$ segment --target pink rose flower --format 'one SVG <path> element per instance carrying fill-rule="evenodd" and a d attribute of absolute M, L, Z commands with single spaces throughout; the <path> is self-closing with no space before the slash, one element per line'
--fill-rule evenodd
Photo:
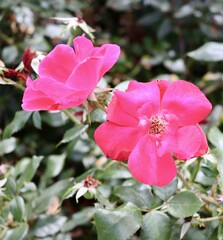
<path fill-rule="evenodd" d="M 105 44 L 100 47 L 94 47 L 91 41 L 84 36 L 81 36 L 74 39 L 73 43 L 74 45 L 75 51 L 70 46 L 63 44 L 58 45 L 46 56 L 40 64 L 38 69 L 40 77 L 33 81 L 29 78 L 27 80 L 27 87 L 24 92 L 22 108 L 29 111 L 42 110 L 59 110 L 74 107 L 80 105 L 85 101 L 95 88 L 101 78 L 116 62 L 120 54 L 120 50 L 119 46 L 112 44 Z"/>
<path fill-rule="evenodd" d="M 98 127 L 95 132 L 95 138 L 96 142 L 105 154 L 109 158 L 121 161 L 128 160 L 128 166 L 133 176 L 142 183 L 160 186 L 164 186 L 171 182 L 176 175 L 176 166 L 172 155 L 181 160 L 185 160 L 205 154 L 208 149 L 206 137 L 203 131 L 198 124 L 202 120 L 210 113 L 212 107 L 210 103 L 203 93 L 197 87 L 191 83 L 181 80 L 172 83 L 162 80 L 148 83 L 140 83 L 135 81 L 131 81 L 126 92 L 115 91 L 107 110 L 107 121 Z"/>

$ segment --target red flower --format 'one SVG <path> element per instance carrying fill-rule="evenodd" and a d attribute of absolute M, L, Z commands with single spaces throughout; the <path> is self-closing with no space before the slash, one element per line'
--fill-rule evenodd
<path fill-rule="evenodd" d="M 91 41 L 82 36 L 74 39 L 73 43 L 74 43 L 75 52 L 70 46 L 63 44 L 58 45 L 46 56 L 40 64 L 38 69 L 40 77 L 33 81 L 28 78 L 27 81 L 27 87 L 24 93 L 22 108 L 25 110 L 33 111 L 38 110 L 59 110 L 74 107 L 82 104 L 92 92 L 103 75 L 114 65 L 118 58 L 120 53 L 120 49 L 117 45 L 111 44 L 105 44 L 100 47 L 94 47 Z"/>
<path fill-rule="evenodd" d="M 180 160 L 184 160 L 203 155 L 207 152 L 208 148 L 207 141 L 204 132 L 197 123 L 203 120 L 210 112 L 212 107 L 210 103 L 201 91 L 193 84 L 182 80 L 171 83 L 161 80 L 148 83 L 141 83 L 131 80 L 127 92 L 115 91 L 112 99 L 107 111 L 107 122 L 103 123 L 95 132 L 95 140 L 107 157 L 121 161 L 128 159 L 128 166 L 133 176 L 141 182 L 159 186 L 163 186 L 169 183 L 176 175 L 176 168 L 172 154 Z"/>

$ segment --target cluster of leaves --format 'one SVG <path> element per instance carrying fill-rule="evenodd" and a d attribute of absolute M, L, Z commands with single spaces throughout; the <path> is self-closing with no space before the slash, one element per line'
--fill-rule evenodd
<path fill-rule="evenodd" d="M 180 78 L 189 80 L 197 84 L 209 98 L 213 104 L 213 112 L 203 124 L 210 144 L 210 150 L 204 157 L 184 162 L 177 162 L 179 174 L 168 186 L 161 188 L 142 184 L 133 179 L 125 164 L 106 159 L 93 141 L 93 133 L 97 125 L 105 120 L 106 114 L 98 108 L 92 111 L 80 107 L 64 112 L 25 112 L 20 110 L 22 91 L 13 86 L 25 86 L 25 81 L 4 78 L 1 69 L 0 86 L 0 132 L 0 239 L 7 240 L 46 239 L 107 239 L 111 240 L 142 239 L 192 240 L 223 239 L 223 163 L 222 104 L 223 100 L 222 89 L 222 30 L 223 20 L 221 14 L 223 7 L 221 1 L 176 1 L 133 0 L 125 1 L 112 0 L 102 1 L 68 1 L 64 0 L 52 1 L 4 1 L 0 3 L 1 16 L 0 57 L 6 68 L 15 68 L 21 60 L 24 50 L 28 47 L 40 51 L 48 51 L 57 43 L 67 41 L 67 37 L 82 34 L 77 21 L 66 19 L 73 16 L 82 17 L 92 27 L 97 30 L 95 34 L 97 43 L 106 39 L 121 46 L 122 55 L 118 63 L 100 84 L 104 87 L 126 88 L 126 80 L 135 78 L 144 82 L 156 78 L 172 80 Z M 68 116 L 73 115 L 90 120 L 80 125 L 73 124 Z M 85 25 L 84 30 L 91 38 L 93 30 Z M 57 23 L 58 19 L 67 25 Z"/>

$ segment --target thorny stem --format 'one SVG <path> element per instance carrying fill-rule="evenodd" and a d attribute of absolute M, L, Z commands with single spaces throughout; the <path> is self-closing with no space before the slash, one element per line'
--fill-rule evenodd
<path fill-rule="evenodd" d="M 81 123 L 78 119 L 74 117 L 75 116 L 68 111 L 70 110 L 64 109 L 62 111 L 76 124 L 80 125 Z"/>

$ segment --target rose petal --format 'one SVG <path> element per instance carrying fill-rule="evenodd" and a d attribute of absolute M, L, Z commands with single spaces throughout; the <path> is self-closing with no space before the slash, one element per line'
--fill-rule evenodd
<path fill-rule="evenodd" d="M 192 125 L 188 126 L 185 126 L 178 129 L 175 134 L 166 134 L 163 138 L 161 144 L 158 151 L 160 155 L 161 155 L 168 152 L 172 152 L 178 159 L 183 160 L 189 159 L 195 156 L 195 155 L 198 151 L 200 148 L 202 143 L 203 137 L 201 134 L 200 130 L 197 125 Z"/>
<path fill-rule="evenodd" d="M 24 92 L 22 108 L 25 110 L 33 111 L 38 110 L 56 110 L 60 109 L 69 108 L 80 105 L 85 99 L 86 93 L 80 92 L 76 92 L 65 85 L 52 79 L 48 78 L 39 78 L 34 81 L 30 79 L 27 80 L 27 87 Z"/>
<path fill-rule="evenodd" d="M 101 57 L 103 60 L 103 62 L 100 74 L 100 78 L 109 70 L 110 70 L 117 61 L 120 55 L 120 48 L 118 45 L 114 44 L 104 44 L 103 46 L 96 48 L 94 55 L 96 57 Z"/>
<path fill-rule="evenodd" d="M 162 101 L 162 108 L 168 112 L 176 115 L 179 119 L 181 126 L 188 125 L 192 125 L 197 123 L 204 119 L 210 112 L 212 107 L 209 101 L 201 91 L 194 84 L 181 80 L 171 83 L 164 94 Z"/>
<path fill-rule="evenodd" d="M 93 55 L 93 51 L 94 47 L 92 42 L 84 36 L 79 36 L 74 39 L 73 42 L 74 47 L 76 56 L 78 62 L 80 62 L 87 59 L 88 57 Z"/>
<path fill-rule="evenodd" d="M 198 124 L 197 126 L 200 132 L 201 136 L 201 143 L 200 147 L 196 153 L 195 153 L 193 157 L 196 157 L 204 155 L 206 152 L 207 154 L 208 149 L 208 145 L 206 136 L 204 132 Z"/>
<path fill-rule="evenodd" d="M 138 119 L 134 116 L 131 116 L 129 113 L 125 112 L 126 107 L 124 109 L 118 100 L 115 94 L 114 94 L 110 103 L 107 110 L 107 120 L 111 122 L 115 123 L 119 125 L 133 127 L 137 127 L 138 123 Z"/>
<path fill-rule="evenodd" d="M 131 81 L 128 88 L 127 92 L 115 91 L 114 93 L 116 96 L 122 107 L 125 111 L 126 112 L 133 116 L 137 116 L 138 114 L 138 110 L 146 103 L 150 103 L 153 107 L 153 109 L 157 109 L 158 111 L 160 104 L 160 92 L 158 87 L 156 83 L 155 82 L 145 83 L 138 83 L 135 81 Z"/>
<path fill-rule="evenodd" d="M 160 186 L 164 186 L 171 182 L 176 175 L 176 166 L 172 157 L 169 153 L 162 156 L 158 156 L 156 150 L 156 143 L 149 139 L 148 135 L 145 135 L 138 143 L 131 153 L 129 157 L 128 164 L 130 170 L 133 176 L 139 181 L 143 183 L 153 185 Z"/>
<path fill-rule="evenodd" d="M 103 62 L 103 59 L 89 58 L 86 61 L 76 67 L 66 82 L 66 85 L 73 89 L 77 91 L 85 91 L 89 93 L 86 97 L 92 92 L 97 85 L 100 78 L 101 73 L 100 73 Z"/>
<path fill-rule="evenodd" d="M 32 95 L 34 92 L 34 97 L 28 100 L 27 101 L 29 93 L 28 90 L 25 94 L 24 92 L 24 97 L 26 100 L 24 101 L 23 99 L 22 108 L 23 109 L 27 111 L 32 111 L 45 110 L 49 110 L 50 106 L 52 106 L 54 104 L 54 100 L 53 100 L 46 96 L 40 91 L 32 92 Z M 41 97 L 40 99 L 38 98 Z M 38 97 L 35 97 L 36 96 Z"/>
<path fill-rule="evenodd" d="M 120 161 L 127 160 L 130 153 L 134 147 L 139 138 L 139 134 L 137 129 L 136 128 L 126 127 L 119 126 L 109 122 L 105 122 L 97 128 L 94 134 L 95 141 L 107 157 Z"/>
<path fill-rule="evenodd" d="M 160 90 L 160 98 L 162 99 L 163 96 L 170 83 L 168 81 L 164 80 L 155 80 Z"/>
<path fill-rule="evenodd" d="M 41 77 L 48 77 L 52 78 L 57 81 L 60 82 L 64 83 L 70 75 L 72 72 L 76 64 L 75 56 L 73 48 L 64 44 L 59 44 L 42 60 L 39 66 L 38 70 Z"/>

